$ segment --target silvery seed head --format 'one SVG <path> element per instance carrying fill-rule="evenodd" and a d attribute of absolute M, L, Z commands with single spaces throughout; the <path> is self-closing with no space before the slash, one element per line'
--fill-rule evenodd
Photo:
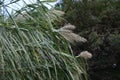
<path fill-rule="evenodd" d="M 58 15 L 58 16 L 62 16 L 66 13 L 65 12 L 58 10 L 51 10 L 52 13 Z"/>
<path fill-rule="evenodd" d="M 59 29 L 66 30 L 74 30 L 76 28 L 73 24 L 72 26 L 69 22 L 69 24 L 67 24 L 63 27 Z"/>
<path fill-rule="evenodd" d="M 64 31 L 60 30 L 59 33 L 61 35 L 67 40 L 74 45 L 74 44 L 78 43 L 83 42 L 83 43 L 87 41 L 87 39 L 85 39 L 85 38 L 78 35 L 74 33 L 70 30 L 62 30 Z"/>
<path fill-rule="evenodd" d="M 88 59 L 92 58 L 92 54 L 90 52 L 86 51 L 82 51 L 78 56 L 79 57 L 83 57 L 84 59 Z"/>

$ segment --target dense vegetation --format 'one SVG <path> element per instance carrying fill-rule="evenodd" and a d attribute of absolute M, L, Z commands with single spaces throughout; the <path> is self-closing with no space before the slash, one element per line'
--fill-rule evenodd
<path fill-rule="evenodd" d="M 79 52 L 82 50 L 87 50 L 93 53 L 93 58 L 87 62 L 89 62 L 89 69 L 88 71 L 90 80 L 120 80 L 119 73 L 120 75 L 120 68 L 119 70 L 120 64 L 120 0 L 64 0 L 62 6 L 62 10 L 65 11 L 65 15 L 66 23 L 68 22 L 76 26 L 78 28 L 74 31 L 77 33 L 83 36 L 88 39 L 88 43 L 84 44 L 83 46 L 79 45 L 75 48 L 74 52 Z"/>
<path fill-rule="evenodd" d="M 57 5 L 56 9 L 60 9 L 66 13 L 62 18 L 57 14 L 56 14 L 51 10 L 49 10 L 38 0 L 38 2 L 34 4 L 30 4 L 25 6 L 19 10 L 15 11 L 14 15 L 6 10 L 7 5 L 5 5 L 4 2 L 0 2 L 0 59 L 0 80 L 87 80 L 87 76 L 89 80 L 120 80 L 120 68 L 119 70 L 120 64 L 120 5 L 120 0 L 63 0 L 63 3 Z M 58 33 L 57 29 L 68 23 L 72 23 L 71 24 L 76 26 L 75 33 L 82 36 L 87 39 L 87 43 L 80 43 L 76 45 L 71 44 Z M 86 69 L 86 64 L 83 59 L 77 56 L 82 51 L 90 51 L 93 55 L 92 59 L 87 60 L 88 64 Z M 15 3 L 20 0 L 11 0 L 10 4 Z M 2 13 L 7 12 L 7 17 Z M 4 7 L 5 11 L 1 12 Z M 47 0 L 50 1 L 56 1 L 54 0 Z M 86 71 L 87 68 L 87 73 Z"/>
<path fill-rule="evenodd" d="M 53 11 L 49 10 L 38 0 L 38 2 L 34 4 L 31 4 L 27 5 L 21 9 L 16 11 L 13 14 L 8 12 L 7 8 L 6 10 L 7 5 L 4 4 L 4 0 L 0 4 L 1 13 L 0 18 L 0 80 L 80 80 L 87 80 L 87 75 L 86 70 L 85 61 L 79 57 L 75 57 L 72 50 L 70 45 L 61 35 L 56 32 L 52 31 L 55 30 L 53 24 L 55 21 L 59 21 L 60 17 L 52 12 Z M 20 0 L 11 0 L 10 4 L 15 3 Z M 6 19 L 6 15 L 3 14 L 5 11 L 8 15 Z M 2 9 L 4 9 L 3 13 Z"/>

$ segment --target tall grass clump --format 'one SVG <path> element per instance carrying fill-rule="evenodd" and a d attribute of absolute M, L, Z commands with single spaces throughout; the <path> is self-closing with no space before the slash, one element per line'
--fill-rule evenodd
<path fill-rule="evenodd" d="M 87 77 L 85 65 L 84 61 L 80 58 L 77 58 L 73 55 L 72 50 L 68 42 L 60 35 L 56 32 L 53 32 L 54 26 L 53 28 L 54 21 L 59 20 L 60 17 L 55 15 L 42 4 L 42 2 L 38 1 L 34 4 L 28 4 L 19 10 L 14 11 L 15 13 L 13 14 L 8 12 L 7 8 L 6 10 L 7 5 L 3 5 L 4 1 L 0 3 L 1 8 L 4 8 L 7 13 L 7 18 L 1 14 L 0 25 L 0 76 L 0 80 L 87 80 Z M 17 0 L 13 2 L 15 3 L 20 0 Z M 13 0 L 11 0 L 11 5 L 12 3 Z"/>

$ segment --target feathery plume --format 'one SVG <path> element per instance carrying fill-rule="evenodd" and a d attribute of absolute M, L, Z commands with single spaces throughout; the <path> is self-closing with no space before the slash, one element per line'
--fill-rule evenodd
<path fill-rule="evenodd" d="M 76 27 L 75 26 L 70 24 L 70 23 L 67 24 L 63 27 L 59 29 L 66 30 L 74 30 Z"/>
<path fill-rule="evenodd" d="M 58 10 L 51 10 L 51 12 L 59 16 L 63 16 L 65 13 L 65 12 Z"/>
<path fill-rule="evenodd" d="M 27 19 L 28 18 L 29 18 L 28 14 L 26 12 L 22 12 L 24 13 L 18 14 L 19 15 L 15 16 L 15 20 L 19 21 L 23 21 Z"/>
<path fill-rule="evenodd" d="M 78 35 L 74 33 L 70 30 L 59 30 L 59 34 L 61 35 L 67 40 L 74 45 L 77 43 L 82 42 L 86 42 L 87 40 L 85 38 Z"/>
<path fill-rule="evenodd" d="M 21 13 L 15 16 L 14 17 L 15 20 L 18 21 L 24 21 L 28 19 L 30 19 L 34 21 L 35 21 L 33 17 L 29 14 L 26 12 L 21 12 Z"/>
<path fill-rule="evenodd" d="M 72 32 L 72 29 L 73 31 L 76 27 L 74 25 L 68 24 L 63 27 L 59 29 L 58 28 L 58 33 L 61 35 L 67 40 L 74 45 L 77 43 L 83 42 L 83 43 L 87 41 L 87 39 L 85 39 L 85 38 L 78 35 Z"/>
<path fill-rule="evenodd" d="M 82 51 L 77 57 L 83 57 L 84 59 L 88 59 L 92 58 L 92 54 L 90 52 L 86 51 Z"/>

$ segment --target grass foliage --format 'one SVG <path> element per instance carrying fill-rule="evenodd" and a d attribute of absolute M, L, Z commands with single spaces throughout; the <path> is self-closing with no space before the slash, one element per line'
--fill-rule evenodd
<path fill-rule="evenodd" d="M 61 18 L 53 14 L 45 7 L 44 7 L 40 1 L 39 1 L 35 4 L 31 4 L 27 5 L 20 10 L 16 11 L 16 13 L 11 15 L 8 11 L 9 18 L 5 20 L 3 15 L 1 15 L 0 24 L 0 76 L 1 74 L 0 79 L 3 80 L 80 80 L 87 80 L 87 75 L 86 73 L 85 64 L 83 60 L 72 55 L 72 51 L 70 46 L 65 39 L 62 38 L 59 34 L 52 31 L 54 21 L 59 20 L 57 19 Z M 3 6 L 5 4 L 2 4 L 2 8 Z"/>

